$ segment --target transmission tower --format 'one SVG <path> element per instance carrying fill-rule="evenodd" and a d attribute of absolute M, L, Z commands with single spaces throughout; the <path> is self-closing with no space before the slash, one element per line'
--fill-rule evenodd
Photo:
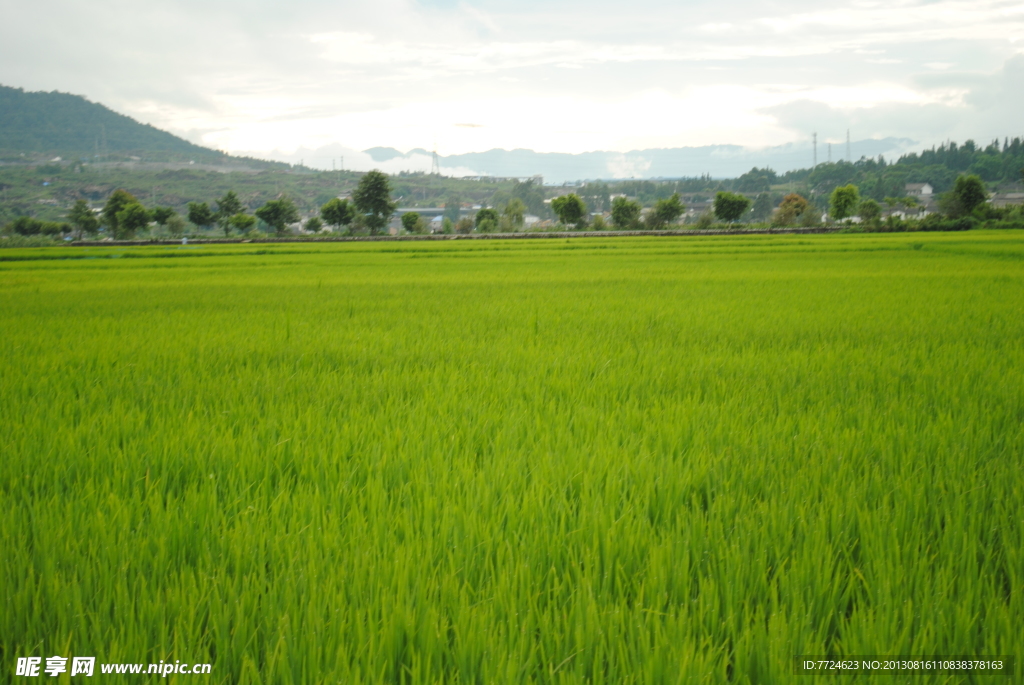
<path fill-rule="evenodd" d="M 846 138 L 846 158 L 848 162 L 852 163 L 851 147 L 850 140 L 850 132 L 848 128 Z"/>
<path fill-rule="evenodd" d="M 440 175 L 439 163 L 439 159 L 437 151 L 435 147 L 432 153 L 432 161 L 431 174 Z"/>
<path fill-rule="evenodd" d="M 812 134 L 813 148 L 813 162 L 812 169 L 816 168 L 817 162 L 817 134 L 816 132 Z"/>

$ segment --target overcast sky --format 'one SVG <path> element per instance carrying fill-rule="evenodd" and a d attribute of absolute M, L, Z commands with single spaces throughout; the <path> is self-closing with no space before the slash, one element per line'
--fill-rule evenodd
<path fill-rule="evenodd" d="M 516 147 L 566 152 L 721 144 L 766 146 L 807 139 L 817 130 L 820 141 L 842 142 L 849 127 L 854 138 L 907 137 L 926 145 L 948 138 L 986 140 L 1024 132 L 1024 4 L 1019 0 L 962 0 L 813 3 L 801 0 L 664 2 L 660 1 L 413 0 L 270 2 L 263 0 L 184 0 L 147 2 L 111 0 L 2 1 L 0 83 L 30 90 L 58 90 L 78 94 L 196 142 L 231 152 L 286 153 L 302 148 L 362 149 L 375 146 L 436 148 L 443 154 Z"/>

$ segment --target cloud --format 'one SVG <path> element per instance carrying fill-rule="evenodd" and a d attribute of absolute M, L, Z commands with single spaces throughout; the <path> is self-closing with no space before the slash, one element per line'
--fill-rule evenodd
<path fill-rule="evenodd" d="M 863 129 L 882 135 L 918 138 L 960 136 L 973 126 L 981 132 L 1019 128 L 1010 103 L 1019 103 L 1019 56 L 1024 50 L 1024 6 L 1015 0 L 865 0 L 849 5 L 825 6 L 805 0 L 681 4 L 652 0 L 625 5 L 602 0 L 501 3 L 491 0 L 297 1 L 285 12 L 269 2 L 174 0 L 134 5 L 118 0 L 55 0 L 49 3 L 9 3 L 0 30 L 0 82 L 25 88 L 79 92 L 142 120 L 221 149 L 287 153 L 337 144 L 358 150 L 378 145 L 430 148 L 435 139 L 443 153 L 521 147 L 552 151 L 619 150 L 719 143 L 765 146 L 804 138 L 812 131 Z"/>
<path fill-rule="evenodd" d="M 900 101 L 893 99 L 876 105 L 801 99 L 766 108 L 761 112 L 774 118 L 781 127 L 806 134 L 817 131 L 822 141 L 829 139 L 839 142 L 847 129 L 852 129 L 857 137 L 880 138 L 890 136 L 911 135 L 924 146 L 948 139 L 986 141 L 997 138 L 1024 134 L 1020 113 L 1024 108 L 1024 54 L 1010 59 L 994 74 L 960 73 L 922 75 L 916 79 L 923 93 L 932 95 L 931 99 Z"/>

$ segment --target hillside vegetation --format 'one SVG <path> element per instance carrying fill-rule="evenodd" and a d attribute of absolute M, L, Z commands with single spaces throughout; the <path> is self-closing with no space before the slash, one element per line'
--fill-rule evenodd
<path fill-rule="evenodd" d="M 259 160 L 235 158 L 220 151 L 199 146 L 152 126 L 115 112 L 101 104 L 91 102 L 81 96 L 57 92 L 27 92 L 22 89 L 0 85 L 0 160 L 15 162 L 57 156 L 70 161 L 80 160 L 97 161 L 126 160 L 133 156 L 149 162 L 190 161 L 213 164 L 242 163 L 264 166 L 268 164 Z"/>

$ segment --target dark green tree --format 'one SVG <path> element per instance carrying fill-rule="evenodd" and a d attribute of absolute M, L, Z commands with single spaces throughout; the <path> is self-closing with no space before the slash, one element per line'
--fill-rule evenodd
<path fill-rule="evenodd" d="M 257 220 L 254 216 L 242 213 L 238 213 L 230 218 L 231 227 L 237 231 L 238 233 L 243 235 L 249 232 L 255 224 Z"/>
<path fill-rule="evenodd" d="M 713 205 L 715 215 L 720 221 L 729 222 L 733 222 L 738 220 L 749 207 L 751 202 L 748 198 L 742 195 L 726 191 L 720 191 L 716 194 Z"/>
<path fill-rule="evenodd" d="M 327 201 L 321 208 L 320 213 L 323 220 L 329 225 L 333 226 L 336 232 L 342 225 L 347 226 L 351 224 L 355 216 L 355 210 L 352 204 L 346 199 L 341 199 L 336 197 Z"/>
<path fill-rule="evenodd" d="M 137 203 L 138 201 L 133 195 L 122 189 L 116 189 L 108 198 L 102 211 L 102 223 L 106 228 L 109 235 L 115 238 L 121 238 L 122 236 L 118 222 L 117 215 L 128 205 L 132 203 Z"/>
<path fill-rule="evenodd" d="M 656 230 L 665 228 L 668 225 L 675 222 L 685 211 L 686 207 L 681 201 L 678 193 L 674 193 L 671 197 L 662 199 L 656 201 L 653 208 L 648 214 L 646 220 L 649 227 Z"/>
<path fill-rule="evenodd" d="M 205 227 L 209 227 L 215 223 L 216 219 L 216 215 L 210 208 L 206 202 L 189 202 L 187 206 L 188 210 L 187 215 L 188 220 L 196 226 Z"/>
<path fill-rule="evenodd" d="M 93 235 L 97 233 L 99 229 L 99 221 L 94 213 L 85 200 L 79 198 L 66 216 L 75 229 L 76 237 L 80 239 L 84 235 Z"/>
<path fill-rule="evenodd" d="M 404 229 L 410 233 L 420 233 L 423 222 L 422 216 L 417 212 L 406 212 L 401 217 L 401 222 Z"/>
<path fill-rule="evenodd" d="M 229 190 L 223 197 L 217 200 L 218 208 L 216 214 L 216 221 L 227 237 L 229 235 L 232 228 L 231 218 L 238 214 L 244 213 L 245 207 L 233 190 Z"/>
<path fill-rule="evenodd" d="M 397 205 L 390 197 L 391 189 L 388 176 L 377 169 L 364 174 L 353 194 L 353 201 L 358 210 L 365 215 L 365 222 L 372 236 L 381 233 L 388 223 Z"/>
<path fill-rule="evenodd" d="M 642 209 L 640 204 L 625 197 L 620 196 L 613 199 L 611 205 L 611 219 L 616 228 L 620 230 L 625 230 L 633 228 L 637 225 Z"/>
<path fill-rule="evenodd" d="M 831 220 L 843 220 L 853 215 L 856 211 L 858 207 L 860 198 L 858 187 L 852 184 L 837 187 L 831 192 L 829 212 Z"/>
<path fill-rule="evenodd" d="M 565 225 L 574 225 L 576 229 L 581 229 L 586 226 L 587 208 L 584 202 L 574 192 L 570 194 L 554 198 L 551 203 L 552 210 L 558 218 L 561 223 Z"/>
<path fill-rule="evenodd" d="M 297 209 L 289 198 L 285 197 L 280 199 L 267 201 L 263 206 L 256 210 L 255 215 L 261 220 L 273 228 L 279 236 L 286 234 L 288 225 L 299 222 L 300 217 Z"/>
<path fill-rule="evenodd" d="M 126 205 L 117 215 L 118 237 L 125 239 L 133 238 L 137 232 L 146 228 L 151 220 L 150 214 L 142 204 L 137 202 L 133 202 Z"/>
<path fill-rule="evenodd" d="M 475 225 L 478 231 L 485 232 L 496 230 L 499 219 L 499 214 L 495 209 L 487 208 L 483 208 L 478 211 L 474 218 Z"/>
<path fill-rule="evenodd" d="M 881 216 L 881 207 L 878 202 L 870 198 L 861 201 L 858 209 L 857 214 L 863 223 L 873 226 L 877 225 Z"/>
<path fill-rule="evenodd" d="M 55 237 L 62 234 L 71 232 L 72 228 L 70 224 L 65 222 L 42 222 L 41 231 L 42 234 L 50 237 Z"/>
<path fill-rule="evenodd" d="M 310 233 L 318 233 L 322 230 L 324 223 L 318 216 L 313 216 L 308 219 L 303 226 L 304 230 Z"/>
<path fill-rule="evenodd" d="M 37 219 L 27 216 L 20 216 L 13 221 L 7 228 L 18 235 L 27 236 L 37 235 L 42 232 L 43 222 Z"/>
<path fill-rule="evenodd" d="M 973 175 L 961 175 L 956 179 L 952 193 L 963 215 L 971 213 L 988 199 L 988 194 L 984 183 L 980 177 Z"/>
<path fill-rule="evenodd" d="M 172 216 L 176 214 L 175 210 L 170 207 L 154 207 L 150 212 L 152 220 L 156 222 L 158 225 L 165 226 L 170 218 Z"/>

